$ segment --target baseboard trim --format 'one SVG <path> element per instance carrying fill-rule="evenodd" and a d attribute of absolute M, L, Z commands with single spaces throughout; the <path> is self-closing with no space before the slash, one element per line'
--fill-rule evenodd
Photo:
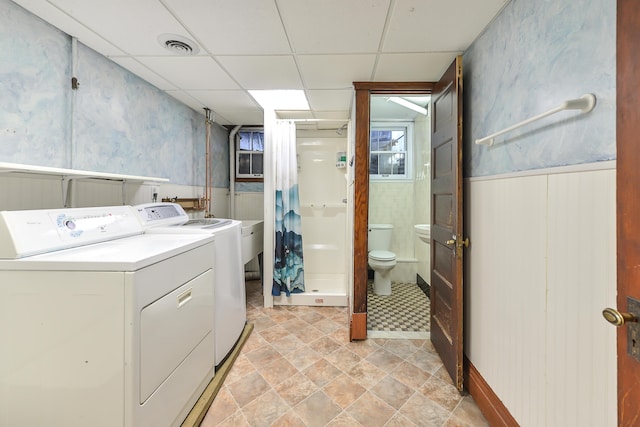
<path fill-rule="evenodd" d="M 493 427 L 519 427 L 519 425 L 502 402 L 472 363 L 465 357 L 465 370 L 466 388 L 473 398 L 481 411 L 489 423 Z"/>
<path fill-rule="evenodd" d="M 430 297 L 430 285 L 418 274 L 416 274 L 416 280 L 417 284 L 429 299 Z"/>
<path fill-rule="evenodd" d="M 351 323 L 350 328 L 350 341 L 357 340 L 365 340 L 367 337 L 367 312 L 363 313 L 352 313 Z"/>

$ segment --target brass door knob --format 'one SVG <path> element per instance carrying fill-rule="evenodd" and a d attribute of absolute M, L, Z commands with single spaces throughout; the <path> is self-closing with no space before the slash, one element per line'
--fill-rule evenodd
<path fill-rule="evenodd" d="M 457 236 L 453 235 L 451 240 L 447 240 L 444 242 L 448 245 L 453 245 L 457 243 L 455 242 L 458 242 L 457 246 L 460 247 L 468 247 L 469 245 L 469 239 L 468 237 L 463 240 L 458 241 Z"/>
<path fill-rule="evenodd" d="M 639 320 L 635 316 L 629 313 L 622 313 L 617 310 L 613 308 L 605 308 L 602 312 L 603 317 L 610 323 L 618 327 L 623 326 L 627 322 L 636 322 Z"/>

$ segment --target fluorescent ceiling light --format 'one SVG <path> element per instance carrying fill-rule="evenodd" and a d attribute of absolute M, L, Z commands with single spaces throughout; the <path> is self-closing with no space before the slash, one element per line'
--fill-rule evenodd
<path fill-rule="evenodd" d="M 411 102 L 399 97 L 389 97 L 388 100 L 404 107 L 410 109 L 419 113 L 426 116 L 428 111 L 424 108 Z"/>
<path fill-rule="evenodd" d="M 303 90 L 249 90 L 249 92 L 254 99 L 265 109 L 274 110 L 309 110 L 310 108 Z"/>

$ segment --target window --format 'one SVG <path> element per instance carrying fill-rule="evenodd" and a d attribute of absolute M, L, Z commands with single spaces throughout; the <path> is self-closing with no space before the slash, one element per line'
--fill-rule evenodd
<path fill-rule="evenodd" d="M 411 152 L 413 131 L 412 123 L 374 122 L 371 124 L 370 141 L 370 151 L 369 174 L 371 179 L 378 180 L 386 180 L 411 179 Z"/>
<path fill-rule="evenodd" d="M 263 181 L 263 176 L 264 140 L 264 131 L 261 129 L 257 130 L 247 129 L 240 130 L 236 139 L 236 181 Z"/>

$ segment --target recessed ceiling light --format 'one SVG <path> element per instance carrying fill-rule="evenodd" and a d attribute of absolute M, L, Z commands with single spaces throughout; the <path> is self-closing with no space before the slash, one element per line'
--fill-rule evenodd
<path fill-rule="evenodd" d="M 199 52 L 199 48 L 195 41 L 180 35 L 174 34 L 161 34 L 157 39 L 160 44 L 165 48 L 175 54 L 184 55 L 194 55 Z"/>
<path fill-rule="evenodd" d="M 249 92 L 254 99 L 265 109 L 276 110 L 310 110 L 309 105 L 303 90 L 249 90 Z"/>
<path fill-rule="evenodd" d="M 419 113 L 426 116 L 427 112 L 426 108 L 423 107 L 415 104 L 403 98 L 397 97 L 389 97 L 388 100 L 404 107 L 410 109 Z"/>

